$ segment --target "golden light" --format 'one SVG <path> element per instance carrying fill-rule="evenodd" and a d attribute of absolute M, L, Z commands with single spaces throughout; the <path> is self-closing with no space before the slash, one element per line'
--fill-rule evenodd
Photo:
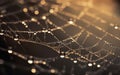
<path fill-rule="evenodd" d="M 0 17 L 3 17 L 3 15 L 0 15 Z"/>
<path fill-rule="evenodd" d="M 27 25 L 26 24 L 23 20 L 22 23 L 23 25 Z"/>
<path fill-rule="evenodd" d="M 0 35 L 4 35 L 4 33 L 0 32 Z"/>
<path fill-rule="evenodd" d="M 97 67 L 100 68 L 102 66 L 98 64 Z"/>
<path fill-rule="evenodd" d="M 36 9 L 34 12 L 35 15 L 38 15 L 39 13 L 38 9 L 37 11 Z"/>
<path fill-rule="evenodd" d="M 43 5 L 47 4 L 46 3 L 46 1 L 45 0 L 41 0 L 40 4 Z"/>
<path fill-rule="evenodd" d="M 49 33 L 51 33 L 51 31 L 46 32 Z"/>
<path fill-rule="evenodd" d="M 52 9 L 49 10 L 50 13 L 54 13 L 54 10 Z"/>
<path fill-rule="evenodd" d="M 88 63 L 88 66 L 91 67 L 92 65 L 92 63 Z"/>
<path fill-rule="evenodd" d="M 46 18 L 46 16 L 42 16 L 42 19 L 45 20 Z"/>
<path fill-rule="evenodd" d="M 77 60 L 72 61 L 75 63 L 77 63 Z"/>
<path fill-rule="evenodd" d="M 74 24 L 74 22 L 72 21 L 68 21 L 69 24 Z"/>
<path fill-rule="evenodd" d="M 44 61 L 41 63 L 45 65 L 47 63 Z"/>
<path fill-rule="evenodd" d="M 30 19 L 32 20 L 30 21 L 37 22 L 37 19 L 33 18 Z"/>
<path fill-rule="evenodd" d="M 39 64 L 39 61 L 35 60 L 34 62 L 35 64 Z"/>
<path fill-rule="evenodd" d="M 28 9 L 27 8 L 23 8 L 23 12 L 28 12 Z"/>
<path fill-rule="evenodd" d="M 14 38 L 14 41 L 18 41 L 18 38 Z"/>
<path fill-rule="evenodd" d="M 93 64 L 94 65 L 96 65 L 95 61 Z"/>
<path fill-rule="evenodd" d="M 28 60 L 28 62 L 29 64 L 33 64 L 33 60 Z"/>
<path fill-rule="evenodd" d="M 113 28 L 117 29 L 120 27 L 116 26 Z"/>
<path fill-rule="evenodd" d="M 50 72 L 52 73 L 56 73 L 56 70 L 55 69 L 51 69 Z"/>
<path fill-rule="evenodd" d="M 60 58 L 64 58 L 65 56 L 64 55 L 60 55 Z"/>
<path fill-rule="evenodd" d="M 32 68 L 31 71 L 32 73 L 36 73 L 37 72 L 35 68 Z"/>
<path fill-rule="evenodd" d="M 12 50 L 8 50 L 9 55 L 10 54 L 14 52 Z"/>
<path fill-rule="evenodd" d="M 37 32 L 34 32 L 34 35 L 37 35 Z"/>
<path fill-rule="evenodd" d="M 25 25 L 25 28 L 28 28 L 28 25 Z"/>

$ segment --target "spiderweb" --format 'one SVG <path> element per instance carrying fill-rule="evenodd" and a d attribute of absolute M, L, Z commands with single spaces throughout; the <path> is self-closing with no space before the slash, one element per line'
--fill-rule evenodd
<path fill-rule="evenodd" d="M 120 31 L 119 18 L 116 17 L 105 11 L 102 11 L 98 9 L 92 4 L 92 0 L 81 0 L 74 2 L 71 0 L 63 0 L 65 1 L 57 0 L 25 0 L 11 1 L 7 0 L 9 1 L 1 2 L 0 7 L 1 14 L 0 17 L 0 35 L 5 38 L 4 39 L 4 40 L 8 46 L 8 53 L 11 53 L 25 60 L 30 60 L 34 59 L 34 63 L 36 64 L 40 64 L 41 63 L 50 67 L 51 67 L 49 63 L 61 58 L 69 60 L 79 64 L 82 66 L 88 64 L 88 66 L 95 65 L 97 65 L 97 67 L 105 66 L 107 64 L 114 64 L 115 59 L 120 57 L 120 52 L 118 51 L 120 48 Z M 57 56 L 47 58 L 37 57 L 33 55 L 26 50 L 28 46 L 33 45 L 33 44 L 38 45 L 34 47 L 42 47 L 43 46 L 57 53 Z M 47 71 L 53 73 L 57 71 L 51 70 L 53 71 L 44 69 L 46 70 L 43 71 Z M 19 46 L 21 50 L 16 50 Z M 28 43 L 31 45 L 26 45 L 26 43 Z M 13 42 L 8 42 L 11 40 Z M 114 20 L 111 19 L 114 18 Z"/>

